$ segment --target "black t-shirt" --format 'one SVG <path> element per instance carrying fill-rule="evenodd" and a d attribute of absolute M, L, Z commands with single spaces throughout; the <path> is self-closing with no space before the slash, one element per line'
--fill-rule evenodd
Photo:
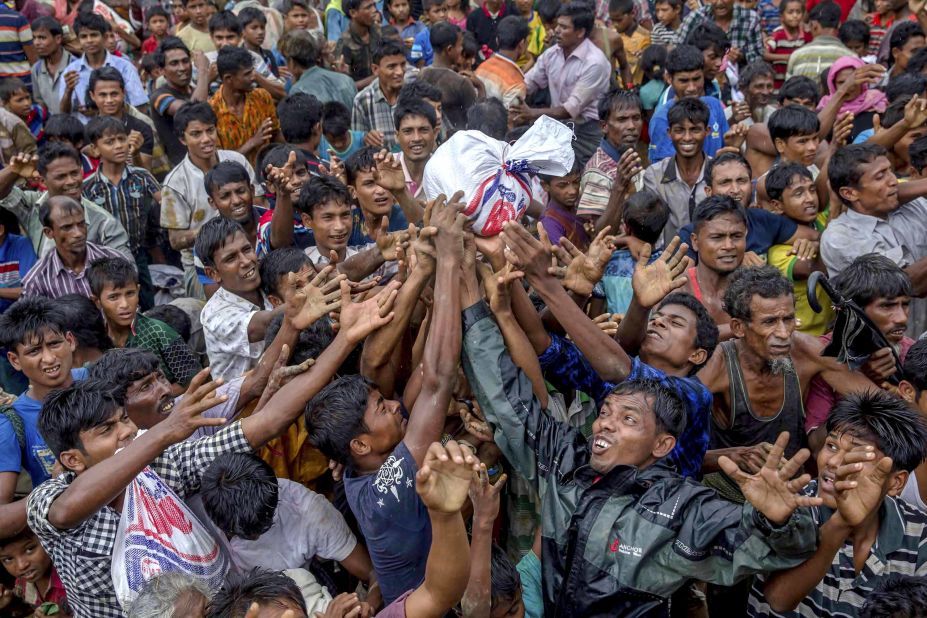
<path fill-rule="evenodd" d="M 466 29 L 474 34 L 478 42 L 481 46 L 486 45 L 494 51 L 498 51 L 498 44 L 496 34 L 497 25 L 500 20 L 509 15 L 518 15 L 513 4 L 506 2 L 500 8 L 499 14 L 495 18 L 490 15 L 485 7 L 485 3 L 478 8 L 471 10 L 467 17 L 466 25 Z"/>
<path fill-rule="evenodd" d="M 153 152 L 154 141 L 153 132 L 150 126 L 143 121 L 130 115 L 126 115 L 122 119 L 128 131 L 138 131 L 143 137 L 143 142 L 140 151 L 143 154 L 151 156 Z"/>
<path fill-rule="evenodd" d="M 179 91 L 168 85 L 165 85 L 156 89 L 150 96 L 150 114 L 167 155 L 172 165 L 178 165 L 187 154 L 187 150 L 176 136 L 174 132 L 173 117 L 166 113 L 172 102 L 177 99 L 184 101 L 189 101 L 189 93 Z"/>

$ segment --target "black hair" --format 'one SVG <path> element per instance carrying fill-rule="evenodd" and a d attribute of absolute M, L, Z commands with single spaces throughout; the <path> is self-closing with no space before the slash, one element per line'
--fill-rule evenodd
<path fill-rule="evenodd" d="M 645 49 L 641 56 L 640 63 L 640 67 L 646 81 L 662 81 L 665 69 L 666 61 L 668 52 L 665 46 L 656 44 L 652 44 Z M 679 2 L 679 0 L 659 0 L 663 2 Z"/>
<path fill-rule="evenodd" d="M 861 42 L 864 46 L 868 47 L 871 37 L 869 25 L 861 20 L 854 19 L 848 20 L 839 27 L 838 36 L 841 42 L 846 45 L 850 42 Z"/>
<path fill-rule="evenodd" d="M 163 39 L 158 46 L 154 54 L 158 66 L 163 69 L 166 65 L 166 55 L 168 51 L 175 50 L 181 50 L 189 57 L 192 55 L 189 49 L 182 40 L 174 36 L 168 36 Z"/>
<path fill-rule="evenodd" d="M 143 313 L 146 317 L 163 322 L 179 334 L 184 341 L 189 341 L 192 329 L 192 323 L 190 317 L 183 309 L 171 304 L 162 304 L 154 307 Z"/>
<path fill-rule="evenodd" d="M 166 19 L 170 26 L 170 15 L 161 5 L 156 5 L 149 8 L 146 12 L 145 16 L 145 20 L 146 26 L 153 17 L 162 17 Z"/>
<path fill-rule="evenodd" d="M 336 336 L 330 319 L 326 316 L 318 320 L 307 328 L 300 331 L 297 341 L 292 347 L 290 362 L 294 365 L 300 364 L 309 359 L 317 359 L 322 352 L 329 346 Z M 283 322 L 283 315 L 278 315 L 272 318 L 266 330 L 264 342 L 266 347 L 272 344 Z M 346 365 L 350 360 L 350 356 L 339 369 L 339 373 L 343 372 Z"/>
<path fill-rule="evenodd" d="M 268 531 L 273 523 L 279 496 L 279 486 L 273 469 L 254 453 L 227 453 L 214 458 L 202 475 L 200 493 L 206 514 L 219 529 L 227 535 L 252 540 Z"/>
<path fill-rule="evenodd" d="M 781 201 L 785 189 L 791 186 L 793 180 L 796 175 L 809 180 L 813 180 L 813 176 L 806 166 L 793 162 L 783 162 L 775 166 L 767 173 L 765 184 L 767 194 L 770 200 Z"/>
<path fill-rule="evenodd" d="M 605 96 L 600 99 L 598 105 L 598 113 L 599 119 L 603 122 L 607 120 L 613 111 L 632 108 L 642 111 L 642 105 L 639 95 L 633 90 L 622 90 L 614 89 Z"/>
<path fill-rule="evenodd" d="M 819 86 L 813 80 L 806 76 L 800 75 L 796 75 L 786 80 L 783 84 L 779 91 L 777 99 L 780 105 L 784 105 L 784 101 L 788 100 L 805 99 L 810 100 L 816 107 L 821 97 Z"/>
<path fill-rule="evenodd" d="M 95 428 L 109 421 L 120 407 L 120 403 L 116 400 L 109 380 L 89 379 L 77 382 L 66 388 L 53 390 L 44 400 L 38 419 L 38 430 L 47 445 L 57 459 L 65 450 L 76 449 L 83 451 L 84 446 L 80 438 L 80 433 Z"/>
<path fill-rule="evenodd" d="M 235 234 L 239 233 L 244 234 L 244 230 L 240 224 L 224 217 L 214 217 L 202 225 L 195 237 L 194 250 L 204 266 L 215 267 L 214 253 L 224 247 Z"/>
<path fill-rule="evenodd" d="M 266 25 L 267 19 L 263 12 L 255 6 L 249 6 L 242 9 L 237 16 L 240 27 L 244 30 L 245 27 L 253 22 L 257 22 L 261 25 Z"/>
<path fill-rule="evenodd" d="M 125 124 L 116 118 L 111 116 L 97 116 L 92 118 L 85 128 L 85 138 L 87 142 L 93 144 L 108 134 L 124 135 L 128 136 L 128 130 Z"/>
<path fill-rule="evenodd" d="M 654 5 L 663 3 L 664 4 L 669 4 L 673 8 L 680 8 L 682 5 L 682 0 L 656 0 Z"/>
<path fill-rule="evenodd" d="M 110 24 L 99 14 L 87 11 L 79 11 L 73 23 L 73 30 L 78 36 L 81 30 L 96 31 L 104 35 L 112 30 Z"/>
<path fill-rule="evenodd" d="M 417 79 L 409 83 L 403 85 L 400 90 L 397 100 L 397 105 L 402 105 L 409 102 L 421 102 L 423 98 L 436 103 L 442 102 L 442 94 L 440 89 L 432 83 L 424 80 Z"/>
<path fill-rule="evenodd" d="M 909 147 L 909 156 L 911 164 L 915 170 L 922 174 L 927 166 L 927 134 L 913 141 Z"/>
<path fill-rule="evenodd" d="M 498 22 L 496 33 L 499 49 L 510 51 L 516 49 L 518 45 L 528 37 L 530 33 L 530 29 L 524 19 L 517 15 L 508 15 Z"/>
<path fill-rule="evenodd" d="M 364 414 L 370 393 L 375 387 L 373 383 L 361 375 L 350 375 L 341 377 L 327 385 L 307 403 L 304 414 L 306 429 L 310 437 L 311 444 L 329 458 L 343 464 L 350 460 L 350 443 L 357 436 L 369 431 L 364 421 Z"/>
<path fill-rule="evenodd" d="M 213 110 L 209 104 L 205 102 L 189 102 L 182 105 L 174 115 L 174 131 L 177 136 L 182 138 L 187 127 L 192 121 L 198 121 L 204 124 L 216 126 L 217 122 L 217 118 Z"/>
<path fill-rule="evenodd" d="M 620 14 L 628 14 L 633 12 L 635 5 L 634 0 L 610 0 L 608 6 L 608 11 Z"/>
<path fill-rule="evenodd" d="M 921 74 L 927 66 L 927 47 L 916 50 L 912 55 L 908 62 L 904 72 L 914 74 Z"/>
<path fill-rule="evenodd" d="M 921 338 L 909 348 L 904 360 L 903 367 L 904 379 L 909 382 L 917 389 L 918 393 L 927 389 L 927 340 Z"/>
<path fill-rule="evenodd" d="M 379 149 L 370 146 L 366 146 L 351 154 L 344 162 L 345 172 L 347 183 L 350 186 L 356 182 L 358 173 L 370 171 L 376 168 L 376 163 L 375 156 Z"/>
<path fill-rule="evenodd" d="M 465 58 L 476 58 L 480 50 L 480 45 L 473 32 L 466 30 L 463 33 L 462 56 Z"/>
<path fill-rule="evenodd" d="M 831 410 L 826 423 L 826 433 L 846 434 L 872 442 L 885 456 L 892 458 L 892 471 L 904 470 L 910 472 L 927 459 L 927 419 L 903 400 L 880 389 L 872 389 L 866 392 L 849 394 L 841 398 Z"/>
<path fill-rule="evenodd" d="M 27 87 L 25 83 L 18 78 L 12 77 L 8 77 L 0 81 L 0 101 L 7 103 L 15 93 L 22 91 L 32 96 L 31 89 Z"/>
<path fill-rule="evenodd" d="M 342 7 L 345 15 L 350 19 L 351 17 L 351 12 L 358 10 L 364 0 L 343 0 Z"/>
<path fill-rule="evenodd" d="M 216 63 L 220 77 L 236 73 L 247 69 L 253 67 L 253 60 L 250 52 L 244 48 L 233 46 L 227 46 L 218 50 Z"/>
<path fill-rule="evenodd" d="M 788 4 L 794 3 L 800 5 L 803 13 L 806 12 L 806 9 L 804 0 L 781 0 L 779 7 L 779 12 L 780 16 L 784 14 Z"/>
<path fill-rule="evenodd" d="M 820 129 L 820 121 L 814 112 L 803 106 L 795 104 L 791 104 L 780 108 L 773 112 L 767 122 L 771 140 L 781 139 L 787 141 L 790 137 L 813 135 L 817 134 Z"/>
<path fill-rule="evenodd" d="M 295 206 L 300 212 L 312 217 L 315 209 L 333 201 L 344 204 L 350 208 L 352 204 L 350 193 L 347 187 L 335 177 L 325 175 L 311 178 L 303 185 Z"/>
<path fill-rule="evenodd" d="M 686 425 L 686 405 L 682 399 L 675 390 L 667 386 L 659 379 L 646 379 L 626 380 L 618 384 L 609 392 L 608 396 L 632 395 L 637 394 L 642 395 L 651 403 L 655 418 L 657 431 L 664 431 L 677 438 L 682 434 Z"/>
<path fill-rule="evenodd" d="M 402 101 L 397 104 L 393 114 L 394 124 L 398 134 L 402 120 L 409 116 L 416 116 L 425 118 L 434 130 L 437 126 L 437 118 L 435 108 L 430 104 L 421 99 L 416 100 Z"/>
<path fill-rule="evenodd" d="M 277 104 L 277 114 L 279 119 L 281 132 L 285 141 L 289 143 L 300 143 L 308 141 L 322 117 L 322 105 L 315 96 L 300 91 L 287 96 Z"/>
<path fill-rule="evenodd" d="M 58 297 L 55 301 L 58 308 L 64 317 L 64 325 L 67 331 L 73 335 L 79 349 L 93 349 L 104 351 L 113 348 L 113 343 L 108 333 L 102 313 L 90 299 L 82 294 L 73 293 Z"/>
<path fill-rule="evenodd" d="M 495 608 L 504 603 L 508 603 L 515 599 L 522 586 L 519 573 L 512 561 L 501 547 L 493 543 L 491 547 L 490 567 L 491 585 L 491 608 Z"/>
<path fill-rule="evenodd" d="M 887 108 L 881 116 L 881 123 L 884 128 L 890 128 L 899 122 L 904 118 L 905 106 L 916 95 L 904 94 L 889 103 Z"/>
<path fill-rule="evenodd" d="M 889 68 L 894 65 L 894 55 L 890 52 L 893 50 L 903 48 L 911 38 L 918 36 L 925 37 L 924 29 L 918 23 L 909 21 L 903 21 L 892 29 L 889 40 L 889 54 L 887 59 Z"/>
<path fill-rule="evenodd" d="M 667 205 L 659 195 L 653 191 L 647 188 L 635 193 L 626 201 L 622 214 L 621 221 L 627 226 L 629 235 L 647 243 L 653 244 L 659 239 L 669 218 L 669 209 Z"/>
<path fill-rule="evenodd" d="M 31 23 L 32 31 L 47 30 L 51 36 L 63 36 L 63 30 L 62 26 L 58 20 L 50 16 L 40 16 Z"/>
<path fill-rule="evenodd" d="M 731 152 L 726 152 L 718 156 L 710 159 L 706 162 L 704 176 L 709 186 L 713 183 L 713 173 L 717 167 L 731 163 L 736 163 L 745 167 L 750 177 L 752 177 L 752 168 L 749 162 L 744 156 L 739 153 Z"/>
<path fill-rule="evenodd" d="M 76 148 L 82 146 L 84 142 L 84 129 L 83 125 L 77 117 L 71 114 L 66 114 L 59 113 L 50 116 L 45 124 L 45 136 L 49 143 L 56 140 L 64 140 Z"/>
<path fill-rule="evenodd" d="M 831 283 L 843 296 L 852 300 L 861 308 L 880 298 L 896 298 L 902 296 L 913 297 L 913 287 L 909 275 L 889 258 L 880 254 L 871 253 L 857 256 L 854 261 L 832 279 Z"/>
<path fill-rule="evenodd" d="M 39 149 L 37 167 L 38 172 L 44 175 L 47 171 L 50 164 L 56 160 L 62 158 L 69 158 L 81 165 L 81 160 L 80 155 L 76 149 L 70 143 L 66 143 L 54 141 L 49 141 L 43 147 Z"/>
<path fill-rule="evenodd" d="M 95 362 L 89 368 L 89 379 L 96 380 L 110 385 L 113 398 L 121 405 L 125 405 L 127 391 L 133 382 L 139 381 L 156 372 L 160 371 L 160 358 L 148 349 L 127 347 L 109 349 Z"/>
<path fill-rule="evenodd" d="M 690 30 L 685 40 L 685 45 L 695 46 L 701 53 L 713 48 L 718 55 L 724 55 L 731 46 L 730 40 L 726 33 L 717 25 L 711 22 L 703 21 L 694 28 Z"/>
<path fill-rule="evenodd" d="M 690 375 L 696 374 L 711 357 L 718 344 L 720 336 L 718 326 L 704 305 L 690 293 L 674 292 L 665 297 L 657 306 L 657 311 L 668 305 L 677 305 L 687 308 L 696 315 L 696 334 L 694 344 L 695 350 L 704 349 L 706 353 L 705 361 L 701 365 L 696 365 L 690 370 Z"/>
<path fill-rule="evenodd" d="M 923 95 L 927 87 L 927 76 L 918 73 L 906 72 L 890 78 L 884 92 L 889 101 L 892 102 L 905 95 Z M 927 55 L 924 59 L 927 60 Z"/>
<path fill-rule="evenodd" d="M 295 153 L 295 163 L 297 167 L 307 168 L 307 159 L 302 149 L 286 144 L 276 143 L 262 152 L 256 172 L 261 182 L 267 182 L 265 175 L 265 171 L 268 165 L 276 167 L 282 167 L 287 163 L 290 153 Z"/>
<path fill-rule="evenodd" d="M 282 36 L 278 44 L 278 49 L 284 57 L 293 61 L 299 66 L 305 69 L 313 67 L 319 64 L 321 50 L 319 43 L 311 33 L 303 30 L 291 30 Z"/>
<path fill-rule="evenodd" d="M 237 16 L 232 11 L 225 10 L 218 12 L 210 17 L 208 24 L 208 30 L 211 35 L 216 32 L 222 30 L 229 31 L 240 36 L 242 32 L 242 27 Z"/>
<path fill-rule="evenodd" d="M 592 7 L 584 2 L 573 1 L 561 6 L 557 14 L 558 17 L 562 16 L 570 18 L 574 29 L 584 29 L 584 39 L 589 39 L 593 33 L 594 17 Z"/>
<path fill-rule="evenodd" d="M 259 269 L 262 290 L 265 295 L 273 294 L 281 298 L 285 295 L 278 288 L 281 279 L 289 273 L 295 273 L 305 266 L 309 266 L 315 271 L 312 262 L 303 251 L 294 247 L 282 247 L 271 251 L 262 258 Z"/>
<path fill-rule="evenodd" d="M 221 588 L 213 597 L 207 609 L 206 618 L 243 618 L 252 604 L 284 601 L 289 605 L 299 609 L 304 613 L 307 611 L 305 601 L 297 584 L 281 571 L 270 571 L 259 568 L 237 573 L 230 572 Z"/>
<path fill-rule="evenodd" d="M 43 226 L 47 228 L 52 228 L 52 214 L 56 207 L 65 214 L 75 214 L 79 213 L 84 214 L 83 205 L 72 198 L 65 196 L 56 196 L 47 199 L 39 206 L 39 219 Z"/>
<path fill-rule="evenodd" d="M 922 576 L 906 575 L 899 573 L 892 573 L 879 578 L 871 593 L 866 595 L 866 601 L 859 613 L 859 618 L 927 618 L 927 578 Z"/>
<path fill-rule="evenodd" d="M 670 128 L 675 125 L 681 125 L 684 121 L 688 121 L 694 124 L 702 124 L 707 128 L 709 123 L 710 113 L 708 106 L 697 97 L 683 97 L 676 100 L 669 109 L 667 113 L 667 121 Z"/>
<path fill-rule="evenodd" d="M 399 42 L 392 39 L 382 39 L 379 43 L 373 50 L 371 58 L 372 63 L 379 65 L 384 58 L 391 56 L 402 56 L 405 60 L 405 52 L 402 44 Z"/>
<path fill-rule="evenodd" d="M 103 66 L 91 72 L 87 88 L 88 100 L 91 104 L 93 101 L 89 98 L 90 93 L 94 92 L 97 84 L 101 82 L 114 82 L 119 84 L 121 91 L 126 92 L 124 76 L 115 68 L 110 66 Z"/>
<path fill-rule="evenodd" d="M 692 217 L 693 231 L 698 232 L 703 224 L 725 214 L 732 214 L 743 222 L 746 227 L 748 224 L 746 212 L 743 206 L 732 198 L 725 195 L 713 195 L 701 201 L 695 208 Z"/>
<path fill-rule="evenodd" d="M 134 284 L 138 284 L 138 275 L 135 265 L 124 257 L 105 257 L 96 259 L 90 263 L 86 275 L 93 295 L 99 298 L 105 286 L 110 285 L 114 287 L 124 287 Z"/>
<path fill-rule="evenodd" d="M 343 104 L 337 101 L 330 101 L 322 105 L 322 128 L 323 134 L 338 138 L 344 135 L 350 130 L 351 122 L 351 111 Z"/>
<path fill-rule="evenodd" d="M 508 128 L 508 115 L 503 103 L 494 96 L 478 102 L 470 107 L 467 112 L 467 130 L 477 130 L 488 136 L 501 141 L 505 139 Z"/>
<path fill-rule="evenodd" d="M 888 156 L 884 148 L 875 144 L 865 143 L 863 144 L 853 144 L 837 149 L 832 156 L 828 164 L 828 180 L 832 191 L 848 206 L 850 205 L 840 194 L 840 189 L 845 187 L 858 188 L 863 173 L 862 166 L 871 163 L 879 157 Z"/>
<path fill-rule="evenodd" d="M 461 30 L 457 25 L 446 22 L 440 22 L 431 26 L 429 34 L 429 39 L 435 53 L 443 52 L 448 47 L 454 46 L 461 34 Z"/>
<path fill-rule="evenodd" d="M 288 15 L 294 8 L 299 7 L 307 11 L 309 10 L 308 2 L 305 0 L 280 0 L 282 1 L 276 6 L 282 15 Z M 349 16 L 348 4 L 349 6 L 352 1 L 357 4 L 352 8 L 356 10 L 359 6 L 362 0 L 346 0 L 344 8 L 344 14 Z"/>
<path fill-rule="evenodd" d="M 543 23 L 548 24 L 554 22 L 562 4 L 560 0 L 537 0 L 536 5 L 536 9 Z"/>
<path fill-rule="evenodd" d="M 46 333 L 53 333 L 61 335 L 67 334 L 66 317 L 53 301 L 44 297 L 26 297 L 14 302 L 0 317 L 0 344 L 9 350 L 15 352 L 16 345 L 25 345 L 36 338 L 40 340 L 44 339 Z"/>
<path fill-rule="evenodd" d="M 751 305 L 754 295 L 766 299 L 772 299 L 794 295 L 791 282 L 784 278 L 776 267 L 769 265 L 764 265 L 759 267 L 740 268 L 731 275 L 728 288 L 725 293 L 723 299 L 724 310 L 732 317 L 749 322 L 752 318 Z"/>
<path fill-rule="evenodd" d="M 691 45 L 678 45 L 667 54 L 666 65 L 666 71 L 671 76 L 681 72 L 702 71 L 704 68 L 704 59 L 702 53 L 698 48 Z"/>
<path fill-rule="evenodd" d="M 220 162 L 206 173 L 204 180 L 204 185 L 207 193 L 210 197 L 214 197 L 216 191 L 228 184 L 242 182 L 246 183 L 250 187 L 251 183 L 251 179 L 247 170 L 241 163 L 232 160 L 220 161 Z"/>
<path fill-rule="evenodd" d="M 748 87 L 755 79 L 766 76 L 772 79 L 776 76 L 771 65 L 762 60 L 756 60 L 750 63 L 740 71 L 738 86 L 742 91 Z"/>
<path fill-rule="evenodd" d="M 809 21 L 815 21 L 819 23 L 822 28 L 829 29 L 836 29 L 839 25 L 841 18 L 841 10 L 838 4 L 830 0 L 827 0 L 816 5 L 811 10 L 808 17 Z"/>

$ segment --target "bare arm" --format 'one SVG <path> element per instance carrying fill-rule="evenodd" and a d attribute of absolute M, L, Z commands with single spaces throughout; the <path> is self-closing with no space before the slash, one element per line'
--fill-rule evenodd
<path fill-rule="evenodd" d="M 481 464 L 479 474 L 471 481 L 470 496 L 474 511 L 472 525 L 471 549 L 469 581 L 461 603 L 464 618 L 491 618 L 491 576 L 492 532 L 500 507 L 500 491 L 507 478 L 504 474 L 498 479 L 495 485 L 490 484 L 485 464 Z"/>
<path fill-rule="evenodd" d="M 263 341 L 267 328 L 270 323 L 276 316 L 284 313 L 287 305 L 283 304 L 271 310 L 258 311 L 253 314 L 248 324 L 247 329 L 248 338 L 249 342 Z"/>
<path fill-rule="evenodd" d="M 914 295 L 920 298 L 927 296 L 927 258 L 923 258 L 903 269 L 908 274 L 912 281 L 914 291 Z"/>
<path fill-rule="evenodd" d="M 192 248 L 194 244 L 196 236 L 196 230 L 189 230 L 169 229 L 168 232 L 169 242 L 172 248 L 179 251 L 185 249 Z"/>

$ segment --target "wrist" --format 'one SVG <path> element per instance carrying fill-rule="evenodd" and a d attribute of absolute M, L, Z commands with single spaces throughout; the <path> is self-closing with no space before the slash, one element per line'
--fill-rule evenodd
<path fill-rule="evenodd" d="M 495 523 L 495 517 L 491 518 L 483 516 L 475 515 L 473 520 L 472 533 L 475 534 L 479 532 L 484 533 L 491 534 Z"/>
<path fill-rule="evenodd" d="M 840 514 L 839 511 L 835 511 L 831 517 L 821 526 L 821 540 L 823 542 L 829 539 L 833 542 L 841 545 L 849 536 L 852 530 L 852 526 L 847 523 Z"/>

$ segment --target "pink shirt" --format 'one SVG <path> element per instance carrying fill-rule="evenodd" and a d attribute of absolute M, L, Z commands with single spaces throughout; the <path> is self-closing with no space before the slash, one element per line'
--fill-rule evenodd
<path fill-rule="evenodd" d="M 540 55 L 536 63 L 525 76 L 526 87 L 529 94 L 549 86 L 552 107 L 563 106 L 574 120 L 581 121 L 587 120 L 598 121 L 597 102 L 608 92 L 611 66 L 603 52 L 587 38 L 566 58 L 560 45 L 549 48 Z"/>

